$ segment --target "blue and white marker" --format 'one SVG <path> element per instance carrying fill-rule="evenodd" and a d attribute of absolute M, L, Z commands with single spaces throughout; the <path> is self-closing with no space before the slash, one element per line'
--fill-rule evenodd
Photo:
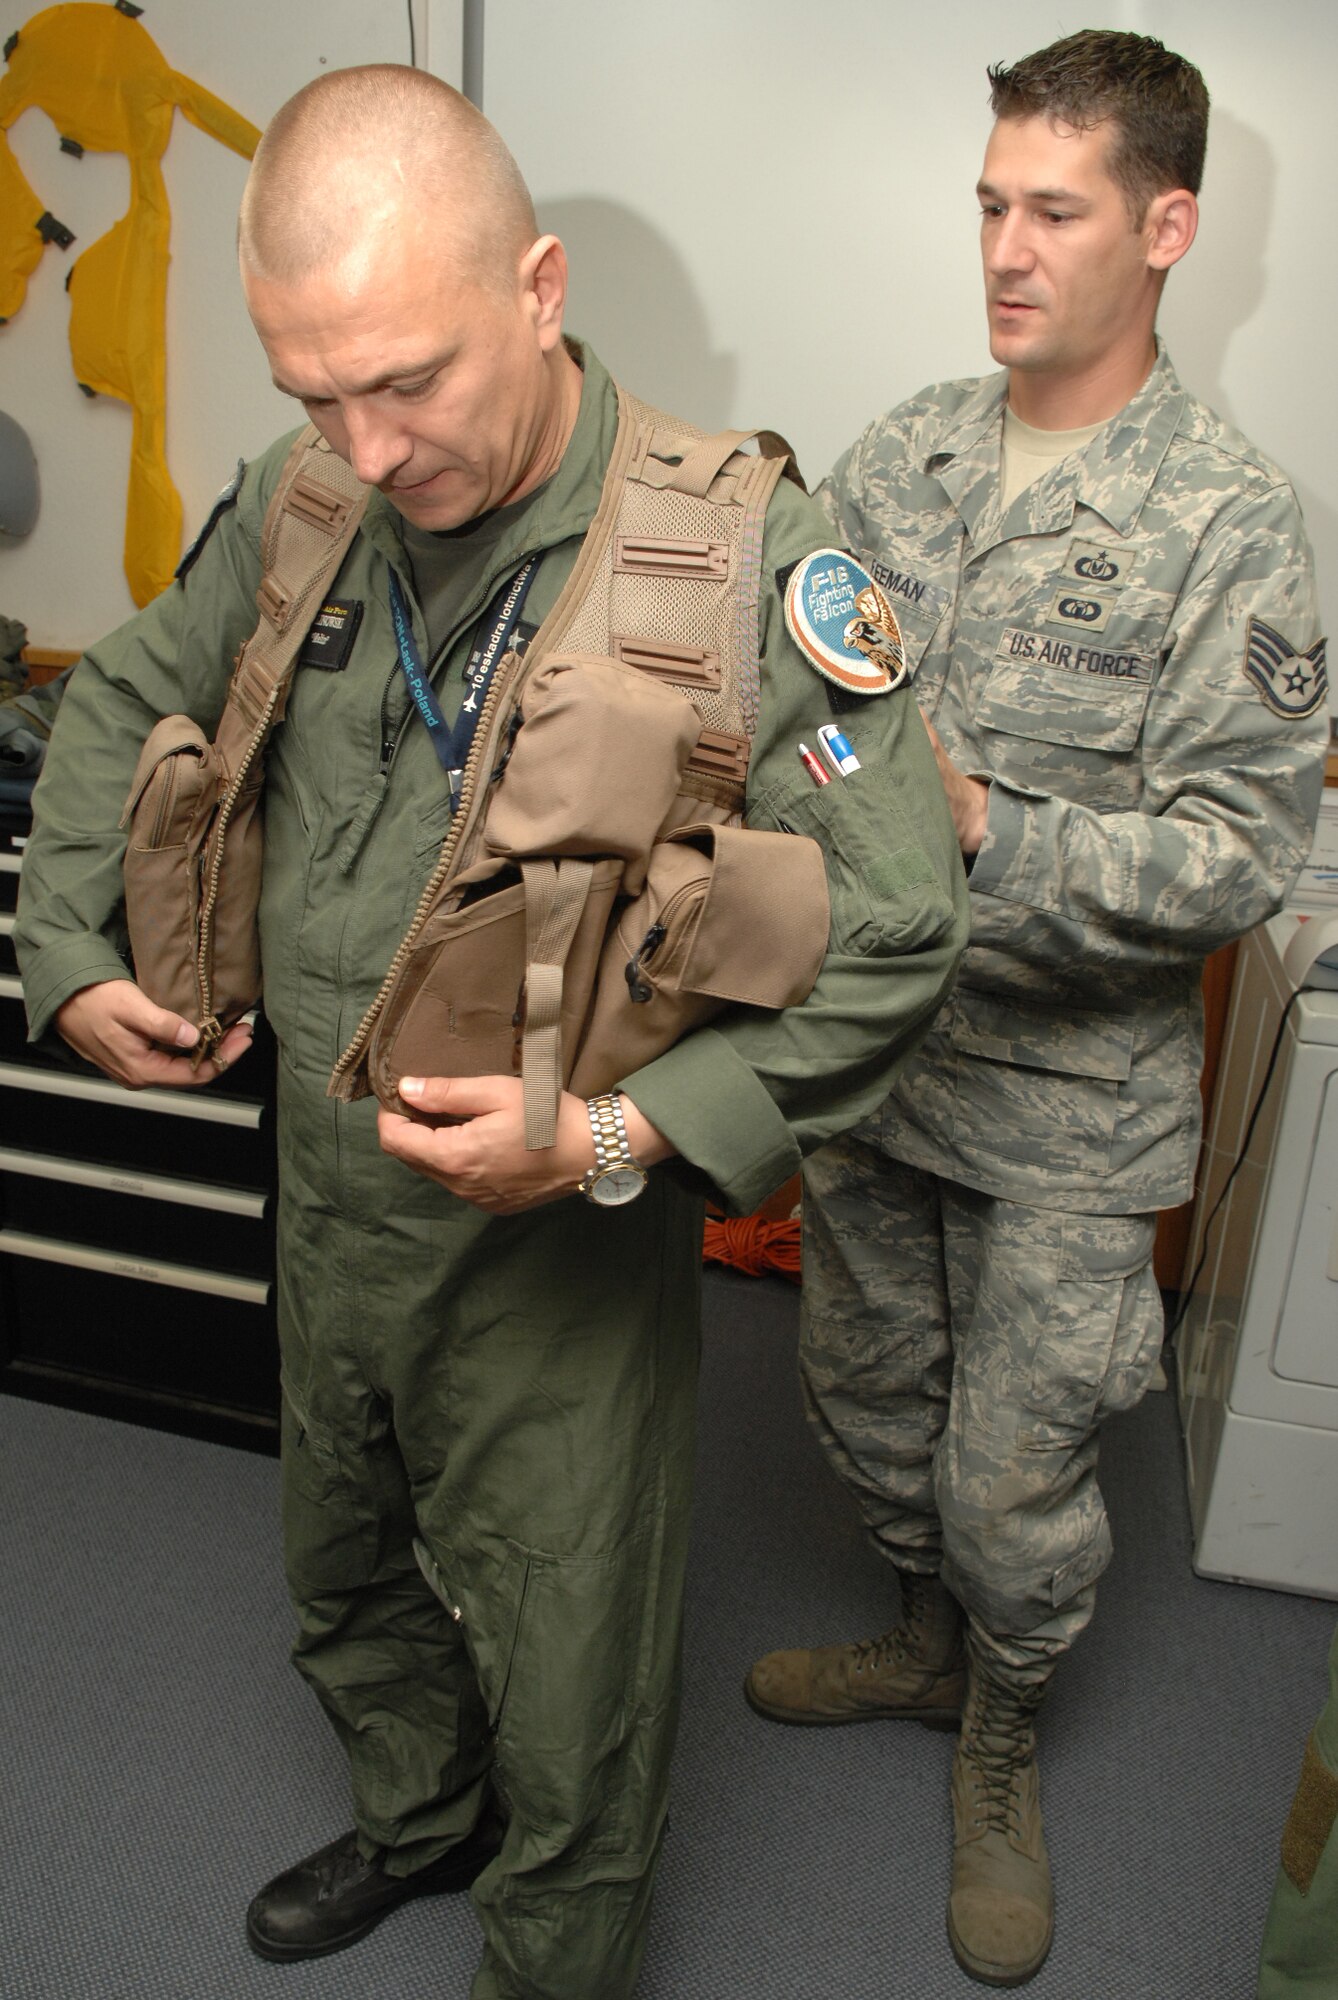
<path fill-rule="evenodd" d="M 838 776 L 845 777 L 862 768 L 848 739 L 837 724 L 827 724 L 818 729 L 819 744 L 827 761 Z"/>

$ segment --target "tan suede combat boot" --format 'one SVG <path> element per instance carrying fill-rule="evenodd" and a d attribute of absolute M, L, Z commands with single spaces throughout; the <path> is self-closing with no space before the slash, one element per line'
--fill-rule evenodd
<path fill-rule="evenodd" d="M 1053 1890 L 1040 1809 L 1033 1718 L 1044 1687 L 1005 1684 L 992 1666 L 993 1679 L 981 1668 L 974 1647 L 970 1649 L 967 1696 L 952 1778 L 955 1844 L 947 1923 L 950 1946 L 960 1967 L 978 1982 L 1000 1987 L 1020 1986 L 1037 1972 L 1048 1954 L 1053 1934 Z"/>
<path fill-rule="evenodd" d="M 965 1661 L 961 1607 L 939 1579 L 901 1570 L 902 1611 L 898 1624 L 875 1640 L 774 1652 L 757 1661 L 744 1681 L 745 1698 L 759 1714 L 779 1722 L 814 1725 L 885 1719 L 913 1719 L 936 1728 L 956 1728 L 965 1690 Z"/>

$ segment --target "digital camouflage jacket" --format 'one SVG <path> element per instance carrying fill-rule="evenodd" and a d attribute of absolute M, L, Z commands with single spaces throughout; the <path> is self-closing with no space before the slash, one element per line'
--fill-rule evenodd
<path fill-rule="evenodd" d="M 1200 1132 L 1201 966 L 1206 955 L 1277 911 L 1309 851 L 1330 724 L 1312 559 L 1295 493 L 1282 472 L 1182 388 L 1163 349 L 1142 391 L 1085 448 L 1056 463 L 999 518 L 999 461 L 1007 375 L 935 386 L 871 424 L 818 491 L 832 521 L 887 589 L 905 629 L 919 700 L 958 765 L 991 784 L 987 835 L 970 873 L 972 932 L 953 999 L 895 1088 L 885 1138 L 895 1156 L 1007 1199 L 1129 1213 L 1173 1204 L 1190 1194 Z"/>

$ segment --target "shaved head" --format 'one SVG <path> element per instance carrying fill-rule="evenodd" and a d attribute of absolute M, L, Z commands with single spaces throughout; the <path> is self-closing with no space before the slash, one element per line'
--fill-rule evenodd
<path fill-rule="evenodd" d="M 572 433 L 581 401 L 582 371 L 561 340 L 568 271 L 559 239 L 538 234 L 532 203 L 513 159 L 493 128 L 465 98 L 438 79 L 410 68 L 380 65 L 331 72 L 305 87 L 280 110 L 261 139 L 245 192 L 238 233 L 243 291 L 277 389 L 298 401 L 328 443 L 410 523 L 442 532 L 527 495 L 553 473 Z"/>
<path fill-rule="evenodd" d="M 518 261 L 538 234 L 532 202 L 516 163 L 496 131 L 467 99 L 435 76 L 406 66 L 376 65 L 332 71 L 304 87 L 280 109 L 263 134 L 245 190 L 239 224 L 239 249 L 244 272 L 266 281 L 290 285 L 350 261 L 371 263 L 389 240 L 412 235 L 430 253 L 451 255 L 460 274 L 491 290 L 513 285 Z"/>

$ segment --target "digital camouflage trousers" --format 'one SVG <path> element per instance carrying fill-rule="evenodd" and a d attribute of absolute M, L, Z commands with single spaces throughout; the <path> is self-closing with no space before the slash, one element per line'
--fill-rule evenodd
<path fill-rule="evenodd" d="M 1156 1367 L 1164 1319 L 1151 1265 L 1156 1217 L 1074 1214 L 1002 1200 L 906 1166 L 884 1153 L 872 1120 L 810 1158 L 805 1171 L 801 1367 L 808 1412 L 829 1460 L 854 1495 L 879 1551 L 901 1567 L 942 1574 L 1000 1668 L 1039 1681 L 1092 1616 L 1096 1581 L 1111 1556 L 1110 1530 L 1096 1476 L 1098 1421 L 1137 1402 Z"/>

